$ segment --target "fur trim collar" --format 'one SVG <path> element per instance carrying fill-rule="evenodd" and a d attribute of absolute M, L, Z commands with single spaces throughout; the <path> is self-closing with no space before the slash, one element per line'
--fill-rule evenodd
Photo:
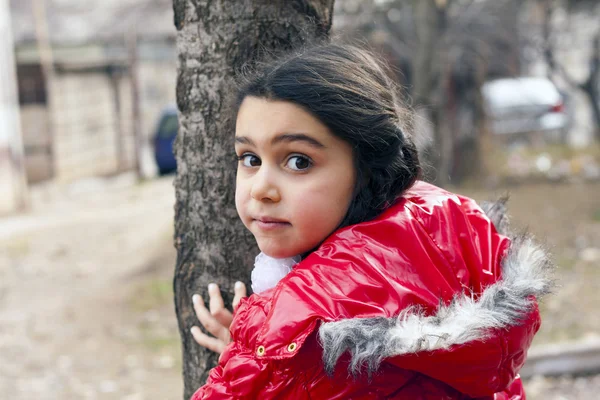
<path fill-rule="evenodd" d="M 406 309 L 396 318 L 355 318 L 321 324 L 319 338 L 324 350 L 323 357 L 326 370 L 331 374 L 341 355 L 348 351 L 352 354 L 349 370 L 355 376 L 366 366 L 369 375 L 377 371 L 381 362 L 390 357 L 421 352 L 447 349 L 452 346 L 487 338 L 491 330 L 500 329 L 519 324 L 525 315 L 535 307 L 535 299 L 547 294 L 551 287 L 550 272 L 553 267 L 546 252 L 528 235 L 511 235 L 508 231 L 505 203 L 504 199 L 496 203 L 483 204 L 482 208 L 501 234 L 511 237 L 512 245 L 502 264 L 502 279 L 490 286 L 476 299 L 466 293 L 458 294 L 450 304 L 440 306 L 436 314 L 427 316 L 417 307 Z"/>

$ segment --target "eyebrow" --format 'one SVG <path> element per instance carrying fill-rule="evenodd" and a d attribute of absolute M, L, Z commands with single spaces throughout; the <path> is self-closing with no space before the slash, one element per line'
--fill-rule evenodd
<path fill-rule="evenodd" d="M 326 148 L 323 144 L 317 140 L 305 134 L 299 133 L 289 134 L 283 134 L 276 137 L 271 141 L 271 144 L 276 144 L 282 142 L 295 142 L 297 141 L 304 142 L 314 147 L 319 148 Z M 235 136 L 235 142 L 237 143 L 250 145 L 255 146 L 254 142 L 250 138 L 243 136 Z"/>

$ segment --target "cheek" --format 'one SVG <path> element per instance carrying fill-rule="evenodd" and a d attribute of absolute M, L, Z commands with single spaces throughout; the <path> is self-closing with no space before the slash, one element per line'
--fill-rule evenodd
<path fill-rule="evenodd" d="M 353 189 L 351 182 L 342 184 L 339 180 L 328 180 L 325 184 L 310 188 L 297 196 L 298 201 L 295 202 L 295 213 L 299 218 L 304 228 L 310 231 L 314 229 L 321 231 L 328 231 L 322 233 L 328 234 L 339 225 L 346 213 L 351 200 Z"/>
<path fill-rule="evenodd" d="M 241 217 L 242 213 L 241 212 L 241 201 L 239 192 L 236 187 L 235 200 L 235 204 L 238 215 Z"/>
<path fill-rule="evenodd" d="M 244 207 L 247 201 L 247 192 L 245 189 L 244 185 L 238 180 L 237 182 L 236 180 L 235 201 L 236 209 L 238 213 L 238 214 L 243 220 L 244 216 L 244 213 L 245 207 Z"/>
<path fill-rule="evenodd" d="M 354 191 L 355 183 L 355 178 L 352 168 L 340 170 L 336 173 L 329 177 L 322 189 L 327 198 L 329 205 L 336 209 L 339 212 L 345 215 L 347 209 L 351 202 Z"/>

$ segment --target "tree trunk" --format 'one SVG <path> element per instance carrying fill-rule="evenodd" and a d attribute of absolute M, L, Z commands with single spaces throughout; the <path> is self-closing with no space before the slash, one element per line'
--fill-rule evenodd
<path fill-rule="evenodd" d="M 600 143 L 600 33 L 599 31 L 593 39 L 592 54 L 590 61 L 590 72 L 587 80 L 581 87 L 588 97 L 592 110 L 595 123 L 595 140 Z"/>
<path fill-rule="evenodd" d="M 600 32 L 597 33 L 592 40 L 592 49 L 589 62 L 590 66 L 588 78 L 582 83 L 577 82 L 573 77 L 569 75 L 563 65 L 558 62 L 555 56 L 554 45 L 551 41 L 551 35 L 552 29 L 551 18 L 554 11 L 554 5 L 548 1 L 543 0 L 539 0 L 544 14 L 543 34 L 545 47 L 544 52 L 545 59 L 550 69 L 550 77 L 555 73 L 559 73 L 566 82 L 572 87 L 581 90 L 585 94 L 589 101 L 595 123 L 595 130 L 594 134 L 596 141 L 600 141 Z"/>
<path fill-rule="evenodd" d="M 418 45 L 413 68 L 414 76 L 413 98 L 417 107 L 424 107 L 428 109 L 433 124 L 434 140 L 433 147 L 428 154 L 431 159 L 426 162 L 433 164 L 435 171 L 435 176 L 427 176 L 426 178 L 433 181 L 442 186 L 448 183 L 453 143 L 448 127 L 443 125 L 446 112 L 444 108 L 445 103 L 444 94 L 446 77 L 441 70 L 440 54 L 438 53 L 439 43 L 447 26 L 447 2 L 442 0 L 414 0 L 413 4 L 414 16 Z"/>
<path fill-rule="evenodd" d="M 423 105 L 430 106 L 432 103 L 432 94 L 437 76 L 439 75 L 439 70 L 434 69 L 436 58 L 436 53 L 438 44 L 446 24 L 445 2 L 441 7 L 435 0 L 417 0 L 413 2 L 415 24 L 418 43 L 417 52 L 414 63 L 414 78 L 413 97 L 417 105 Z"/>
<path fill-rule="evenodd" d="M 439 79 L 438 97 L 432 106 L 433 110 L 434 134 L 434 147 L 432 152 L 434 165 L 436 172 L 435 184 L 444 187 L 450 183 L 453 168 L 455 143 L 456 110 L 457 106 L 456 101 L 455 94 L 453 90 L 453 79 L 450 62 L 443 62 L 444 66 L 440 74 Z"/>
<path fill-rule="evenodd" d="M 297 0 L 293 1 L 251 0 L 174 0 L 175 23 L 177 30 L 178 71 L 177 86 L 177 102 L 180 114 L 180 127 L 175 145 L 178 168 L 175 184 L 176 197 L 175 214 L 175 242 L 177 257 L 174 280 L 175 304 L 182 342 L 184 389 L 184 398 L 188 399 L 205 380 L 210 369 L 216 365 L 217 355 L 201 348 L 195 343 L 189 331 L 196 322 L 191 300 L 193 293 L 199 293 L 207 300 L 207 285 L 211 282 L 219 283 L 227 305 L 231 303 L 231 294 L 235 280 L 249 281 L 249 275 L 257 250 L 254 240 L 238 219 L 234 204 L 236 162 L 233 149 L 234 134 L 227 124 L 226 98 L 233 90 L 233 75 L 246 63 L 258 60 L 261 51 L 291 49 L 313 39 L 327 36 L 331 26 L 334 0 Z"/>
<path fill-rule="evenodd" d="M 473 104 L 474 109 L 475 141 L 476 164 L 474 163 L 477 169 L 474 173 L 473 176 L 487 181 L 496 171 L 492 171 L 492 166 L 490 162 L 490 158 L 494 150 L 493 136 L 489 126 L 490 122 L 487 117 L 482 89 L 488 73 L 488 68 L 487 59 L 483 59 L 476 63 L 475 80 L 475 88 L 473 88 L 473 95 L 474 99 Z"/>

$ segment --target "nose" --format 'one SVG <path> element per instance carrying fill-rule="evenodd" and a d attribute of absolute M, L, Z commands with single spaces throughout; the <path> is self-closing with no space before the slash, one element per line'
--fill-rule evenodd
<path fill-rule="evenodd" d="M 252 178 L 251 197 L 258 201 L 277 202 L 281 201 L 281 197 L 278 185 L 276 179 L 275 172 L 263 165 Z"/>

